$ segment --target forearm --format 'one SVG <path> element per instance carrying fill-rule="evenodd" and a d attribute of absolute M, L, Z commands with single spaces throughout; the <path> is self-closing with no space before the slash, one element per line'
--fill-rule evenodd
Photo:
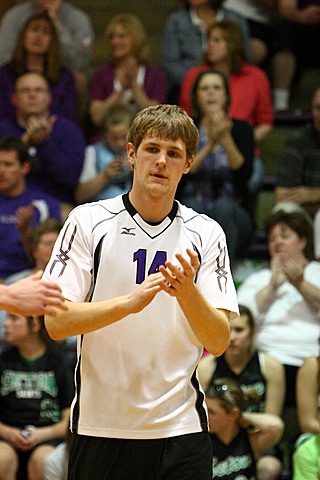
<path fill-rule="evenodd" d="M 258 144 L 265 139 L 272 129 L 273 128 L 272 125 L 266 124 L 262 124 L 254 128 L 254 136 L 256 144 Z"/>
<path fill-rule="evenodd" d="M 133 87 L 132 86 L 134 96 L 136 103 L 140 109 L 142 109 L 149 106 L 158 104 L 159 103 L 157 100 L 149 98 L 149 97 L 144 90 L 138 83 L 134 82 Z"/>
<path fill-rule="evenodd" d="M 297 289 L 311 308 L 317 313 L 320 309 L 320 289 L 315 286 L 303 278 L 302 281 L 295 285 Z"/>
<path fill-rule="evenodd" d="M 57 312 L 56 316 L 45 315 L 45 325 L 50 336 L 55 340 L 59 340 L 69 336 L 85 334 L 95 331 L 118 321 L 130 314 L 129 303 L 129 296 L 122 296 L 99 302 L 71 302 L 67 301 L 68 310 L 64 312 Z"/>
<path fill-rule="evenodd" d="M 197 173 L 206 157 L 208 156 L 212 149 L 215 143 L 210 141 L 204 145 L 197 153 L 195 156 L 194 161 L 191 167 L 190 173 L 193 174 Z"/>
<path fill-rule="evenodd" d="M 245 422 L 255 428 L 255 432 L 251 434 L 255 437 L 252 445 L 254 452 L 257 458 L 267 450 L 275 445 L 280 441 L 284 428 L 284 424 L 280 417 L 270 414 L 264 413 L 242 412 L 242 418 Z"/>
<path fill-rule="evenodd" d="M 228 133 L 222 138 L 221 143 L 228 158 L 229 166 L 231 170 L 236 170 L 240 168 L 244 163 L 244 158 L 234 141 L 230 133 Z"/>
<path fill-rule="evenodd" d="M 69 416 L 67 416 L 67 417 L 58 422 L 53 424 L 49 426 L 39 428 L 38 432 L 41 436 L 41 439 L 43 442 L 55 439 L 61 439 L 65 438 L 67 432 L 69 420 Z"/>
<path fill-rule="evenodd" d="M 89 200 L 93 197 L 108 184 L 109 178 L 105 171 L 102 171 L 93 179 L 87 182 L 78 185 L 76 189 L 75 196 L 77 203 L 82 203 Z"/>
<path fill-rule="evenodd" d="M 215 308 L 204 298 L 195 285 L 190 295 L 179 298 L 177 297 L 178 302 L 186 317 L 194 333 L 202 345 L 211 353 L 216 356 L 220 355 L 225 351 L 229 344 L 230 338 L 230 328 L 228 316 L 228 311 Z"/>
<path fill-rule="evenodd" d="M 269 307 L 273 301 L 276 290 L 273 286 L 271 282 L 263 288 L 257 293 L 255 298 L 257 306 L 259 312 L 264 313 Z"/>
<path fill-rule="evenodd" d="M 90 103 L 89 107 L 89 111 L 90 117 L 95 126 L 101 126 L 103 121 L 104 116 L 109 108 L 120 101 L 121 91 L 114 92 L 104 100 L 94 100 Z"/>

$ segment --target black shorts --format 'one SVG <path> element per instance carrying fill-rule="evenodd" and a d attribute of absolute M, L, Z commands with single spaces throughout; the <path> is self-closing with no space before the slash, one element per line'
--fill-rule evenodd
<path fill-rule="evenodd" d="M 68 480 L 182 480 L 211 480 L 212 460 L 212 446 L 208 433 L 203 432 L 161 439 L 143 440 L 100 438 L 73 434 L 71 440 L 68 473 Z"/>

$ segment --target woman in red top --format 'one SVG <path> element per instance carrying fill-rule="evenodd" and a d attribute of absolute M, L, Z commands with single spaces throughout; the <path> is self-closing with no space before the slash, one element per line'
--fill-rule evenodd
<path fill-rule="evenodd" d="M 181 88 L 179 100 L 179 105 L 191 115 L 191 93 L 194 82 L 200 72 L 207 69 L 214 69 L 224 74 L 229 80 L 231 102 L 228 113 L 233 118 L 246 121 L 252 126 L 256 143 L 262 141 L 272 129 L 274 116 L 270 83 L 265 73 L 259 68 L 246 62 L 242 34 L 237 24 L 229 20 L 225 20 L 211 25 L 208 31 L 208 43 L 205 55 L 205 62 L 188 70 L 184 78 Z"/>

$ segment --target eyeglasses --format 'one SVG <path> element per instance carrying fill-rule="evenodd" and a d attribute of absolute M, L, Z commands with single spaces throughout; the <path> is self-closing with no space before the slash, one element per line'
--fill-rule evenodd
<path fill-rule="evenodd" d="M 233 407 L 237 407 L 237 405 L 234 399 L 233 395 L 228 386 L 229 385 L 223 384 L 211 384 L 206 391 L 206 396 L 209 398 L 225 398 Z"/>
<path fill-rule="evenodd" d="M 24 95 L 31 94 L 29 93 L 43 94 L 48 92 L 48 89 L 42 87 L 30 88 L 26 87 L 24 88 L 20 88 L 16 89 L 16 92 L 21 94 Z"/>

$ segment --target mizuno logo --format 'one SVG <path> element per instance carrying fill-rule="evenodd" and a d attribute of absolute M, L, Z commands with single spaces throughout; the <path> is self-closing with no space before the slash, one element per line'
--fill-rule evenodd
<path fill-rule="evenodd" d="M 130 235 L 135 236 L 136 234 L 131 230 L 135 230 L 135 227 L 128 228 L 126 227 L 122 227 L 122 232 L 120 233 L 126 235 Z"/>

